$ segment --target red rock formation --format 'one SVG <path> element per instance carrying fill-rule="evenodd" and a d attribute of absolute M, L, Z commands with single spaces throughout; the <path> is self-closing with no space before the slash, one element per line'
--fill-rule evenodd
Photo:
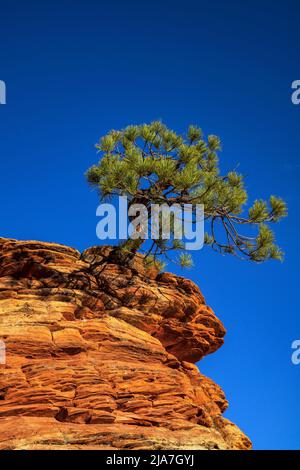
<path fill-rule="evenodd" d="M 201 374 L 193 363 L 222 346 L 225 329 L 206 303 L 200 291 L 192 282 L 169 273 L 158 274 L 144 269 L 141 258 L 137 257 L 129 268 L 112 263 L 109 258 L 111 249 L 107 247 L 86 250 L 82 255 L 74 249 L 56 244 L 30 241 L 24 242 L 0 238 L 0 338 L 6 343 L 6 365 L 0 365 L 0 449 L 249 449 L 251 444 L 248 438 L 233 424 L 221 416 L 227 405 L 223 391 L 211 380 Z"/>

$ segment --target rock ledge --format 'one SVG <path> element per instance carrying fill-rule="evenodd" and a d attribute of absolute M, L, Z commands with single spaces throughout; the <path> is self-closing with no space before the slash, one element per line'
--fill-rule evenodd
<path fill-rule="evenodd" d="M 76 250 L 59 244 L 30 241 L 26 242 L 0 238 L 0 338 L 6 345 L 6 365 L 0 365 L 0 449 L 234 449 L 251 449 L 251 442 L 234 424 L 221 416 L 228 405 L 223 391 L 211 380 L 200 373 L 194 363 L 206 355 L 215 352 L 223 343 L 225 329 L 205 301 L 197 286 L 189 280 L 171 274 L 145 270 L 138 256 L 129 269 L 109 261 L 110 247 L 92 248 L 81 254 Z"/>

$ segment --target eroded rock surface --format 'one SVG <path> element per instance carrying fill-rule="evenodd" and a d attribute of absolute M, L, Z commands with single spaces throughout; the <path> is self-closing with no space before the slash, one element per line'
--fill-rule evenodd
<path fill-rule="evenodd" d="M 221 416 L 228 405 L 223 391 L 211 380 L 200 373 L 194 363 L 204 356 L 217 350 L 223 343 L 224 327 L 207 305 L 197 286 L 189 280 L 168 273 L 158 274 L 153 270 L 145 270 L 142 259 L 137 257 L 129 268 L 110 262 L 110 247 L 92 248 L 81 254 L 76 250 L 59 244 L 30 241 L 24 242 L 0 238 L 0 338 L 6 345 L 6 365 L 0 365 L 0 449 L 250 449 L 252 443 L 234 424 Z"/>

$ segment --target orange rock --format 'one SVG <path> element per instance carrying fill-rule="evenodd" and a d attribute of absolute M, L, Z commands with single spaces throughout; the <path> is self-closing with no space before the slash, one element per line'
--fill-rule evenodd
<path fill-rule="evenodd" d="M 111 247 L 97 247 L 87 250 L 81 255 L 77 250 L 57 244 L 32 241 L 24 242 L 0 238 L 0 338 L 6 344 L 6 365 L 0 365 L 0 449 L 250 449 L 252 443 L 236 426 L 221 416 L 228 405 L 223 391 L 211 380 L 201 374 L 193 363 L 222 346 L 225 329 L 208 306 L 197 286 L 189 280 L 167 273 L 159 274 L 153 269 L 145 270 L 141 256 L 135 257 L 130 268 L 114 264 L 110 259 Z"/>

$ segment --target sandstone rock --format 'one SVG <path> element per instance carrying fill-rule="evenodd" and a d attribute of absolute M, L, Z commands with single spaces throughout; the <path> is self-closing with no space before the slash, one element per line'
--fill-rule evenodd
<path fill-rule="evenodd" d="M 6 345 L 6 365 L 0 365 L 0 449 L 250 449 L 252 443 L 235 425 L 222 417 L 227 404 L 223 391 L 211 380 L 200 373 L 193 363 L 222 346 L 225 329 L 205 301 L 197 286 L 189 280 L 167 273 L 159 274 L 154 270 L 145 269 L 142 258 L 137 257 L 129 268 L 115 264 L 110 260 L 111 247 L 98 247 L 87 250 L 81 255 L 77 250 L 57 244 L 32 241 L 22 242 L 0 238 L 0 338 Z"/>

